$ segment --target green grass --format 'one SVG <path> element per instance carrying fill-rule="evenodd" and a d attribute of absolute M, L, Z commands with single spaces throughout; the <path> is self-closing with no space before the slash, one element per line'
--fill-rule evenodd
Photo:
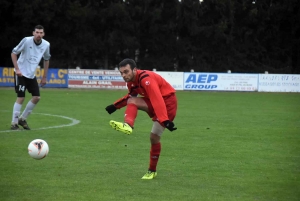
<path fill-rule="evenodd" d="M 126 93 L 126 91 L 54 89 L 41 89 L 41 100 L 28 120 L 30 127 L 36 129 L 70 124 L 71 120 L 55 116 L 45 116 L 44 114 L 58 115 L 80 120 L 79 125 L 39 130 L 12 132 L 2 132 L 9 129 L 13 104 L 16 98 L 12 88 L 0 88 L 0 201 L 33 200 L 61 201 L 72 200 L 98 200 L 175 201 L 189 200 L 238 201 L 268 201 L 272 200 L 293 201 L 300 199 L 300 94 L 292 93 L 249 93 L 227 92 L 178 92 L 178 113 L 174 122 L 178 129 L 174 132 L 165 131 L 162 138 L 162 151 L 158 167 L 158 175 L 154 180 L 146 181 L 140 179 L 148 168 L 149 152 L 149 133 L 153 124 L 146 114 L 140 111 L 135 125 L 134 133 L 128 136 L 111 129 L 108 123 L 111 119 L 123 121 L 123 109 L 108 116 L 104 108 Z M 27 154 L 27 147 L 30 141 L 39 137 L 49 142 L 50 154 L 43 160 L 34 160 Z M 31 94 L 28 94 L 23 107 L 27 104 Z"/>

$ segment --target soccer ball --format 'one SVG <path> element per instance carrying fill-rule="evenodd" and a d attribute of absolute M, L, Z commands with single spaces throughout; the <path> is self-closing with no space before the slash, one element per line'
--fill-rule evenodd
<path fill-rule="evenodd" d="M 36 139 L 32 141 L 31 141 L 28 146 L 28 152 L 31 157 L 35 159 L 42 159 L 46 157 L 49 152 L 49 147 L 46 141 L 45 141 L 41 139 Z"/>

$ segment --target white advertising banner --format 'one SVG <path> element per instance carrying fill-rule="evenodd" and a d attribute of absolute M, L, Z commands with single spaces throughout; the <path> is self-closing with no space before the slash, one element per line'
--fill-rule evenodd
<path fill-rule="evenodd" d="M 79 88 L 110 89 L 127 89 L 126 84 L 121 75 L 119 71 L 111 70 L 79 70 L 69 69 L 68 72 L 68 87 L 71 88 Z"/>
<path fill-rule="evenodd" d="M 227 91 L 257 91 L 258 85 L 258 74 L 245 74 L 225 73 L 184 73 L 184 90 L 204 90 Z"/>
<path fill-rule="evenodd" d="M 183 90 L 183 72 L 165 72 L 155 71 L 155 73 L 159 74 L 161 76 L 168 82 L 172 85 L 175 90 Z"/>
<path fill-rule="evenodd" d="M 298 74 L 259 74 L 258 87 L 258 91 L 261 92 L 300 92 L 300 75 Z"/>

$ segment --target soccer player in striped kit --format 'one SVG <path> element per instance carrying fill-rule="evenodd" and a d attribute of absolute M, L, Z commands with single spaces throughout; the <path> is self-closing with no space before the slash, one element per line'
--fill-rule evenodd
<path fill-rule="evenodd" d="M 160 138 L 165 128 L 171 131 L 177 130 L 173 122 L 176 115 L 177 107 L 177 99 L 175 93 L 175 89 L 163 78 L 155 72 L 144 70 L 138 70 L 135 61 L 131 59 L 125 59 L 119 63 L 119 70 L 125 82 L 127 82 L 127 86 L 129 93 L 104 109 L 110 114 L 123 107 L 126 107 L 124 118 L 124 122 L 119 122 L 112 120 L 110 121 L 110 125 L 115 129 L 126 134 L 131 134 L 133 129 L 135 120 L 137 116 L 137 111 L 140 110 L 147 112 L 150 118 L 152 118 L 153 124 L 150 136 L 151 149 L 150 150 L 150 159 L 148 171 L 141 179 L 152 179 L 157 176 L 156 169 L 161 150 Z M 139 93 L 142 97 L 137 97 Z"/>
<path fill-rule="evenodd" d="M 40 86 L 44 86 L 46 83 L 46 81 L 49 64 L 50 54 L 50 43 L 42 38 L 45 36 L 44 26 L 38 25 L 34 27 L 33 36 L 23 38 L 19 44 L 12 50 L 11 56 L 14 67 L 15 75 L 15 90 L 17 94 L 17 98 L 15 104 L 14 102 L 13 110 L 11 128 L 13 130 L 20 130 L 18 125 L 22 126 L 25 130 L 30 130 L 26 120 L 40 99 L 40 92 L 37 80 L 35 74 L 35 72 L 43 56 L 44 62 L 44 74 L 41 80 Z M 31 100 L 27 104 L 23 112 L 20 117 L 22 105 L 25 98 L 25 93 L 27 89 L 32 96 Z M 19 53 L 20 55 L 18 59 Z"/>

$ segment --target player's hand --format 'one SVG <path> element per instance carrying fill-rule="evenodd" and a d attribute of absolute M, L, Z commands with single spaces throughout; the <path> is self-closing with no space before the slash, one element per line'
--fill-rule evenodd
<path fill-rule="evenodd" d="M 117 110 L 117 108 L 112 104 L 110 105 L 105 108 L 108 113 L 111 114 Z"/>
<path fill-rule="evenodd" d="M 169 131 L 173 131 L 177 129 L 172 121 L 168 120 L 164 121 L 163 123 L 165 126 Z"/>
<path fill-rule="evenodd" d="M 45 77 L 44 76 L 41 80 L 40 85 L 42 88 L 45 84 L 46 86 L 47 81 Z"/>
<path fill-rule="evenodd" d="M 16 71 L 15 69 L 15 74 L 20 77 L 22 76 L 22 74 L 20 70 L 18 68 Z"/>

